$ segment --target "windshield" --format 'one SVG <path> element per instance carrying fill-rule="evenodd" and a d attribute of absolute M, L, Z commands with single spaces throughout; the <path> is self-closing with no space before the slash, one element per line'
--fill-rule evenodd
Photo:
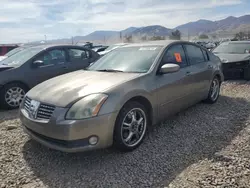
<path fill-rule="evenodd" d="M 24 47 L 20 47 L 16 48 L 12 50 L 5 54 L 5 56 L 9 57 L 10 56 L 11 56 L 16 53 L 22 50 L 23 48 Z"/>
<path fill-rule="evenodd" d="M 88 68 L 88 70 L 93 70 L 97 71 L 106 70 L 113 70 L 125 72 L 137 72 L 144 73 L 148 71 L 152 65 L 155 59 L 159 53 L 162 47 L 156 46 L 152 46 L 148 47 L 129 47 L 119 48 L 109 53 L 101 58 Z"/>
<path fill-rule="evenodd" d="M 37 47 L 35 48 L 29 48 L 19 51 L 21 52 L 16 53 L 13 55 L 1 61 L 0 64 L 4 65 L 8 65 L 12 66 L 17 65 L 21 65 L 27 61 L 31 58 L 38 53 L 44 49 L 42 48 Z"/>
<path fill-rule="evenodd" d="M 226 42 L 221 44 L 216 48 L 214 49 L 213 53 L 219 53 L 236 54 L 242 54 L 249 53 L 250 49 L 250 43 L 230 43 Z"/>

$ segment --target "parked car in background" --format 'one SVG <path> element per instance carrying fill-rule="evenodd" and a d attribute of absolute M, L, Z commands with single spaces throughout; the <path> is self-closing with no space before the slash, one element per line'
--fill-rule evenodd
<path fill-rule="evenodd" d="M 6 59 L 6 56 L 9 56 L 5 54 L 7 54 L 7 53 L 18 47 L 18 45 L 0 45 L 0 61 L 4 59 L 5 57 Z"/>
<path fill-rule="evenodd" d="M 116 43 L 118 44 L 111 45 L 105 50 L 98 53 L 102 56 L 105 55 L 110 52 L 120 47 L 127 45 L 127 43 Z"/>
<path fill-rule="evenodd" d="M 109 47 L 107 46 L 96 46 L 98 47 L 93 47 L 92 50 L 98 53 L 103 51 L 107 49 Z"/>
<path fill-rule="evenodd" d="M 225 76 L 225 79 L 236 79 L 243 78 L 247 80 L 250 80 L 250 41 L 231 41 L 229 42 L 224 42 L 214 49 L 213 52 L 216 55 L 220 58 L 222 62 L 223 72 Z"/>
<path fill-rule="evenodd" d="M 61 151 L 72 152 L 83 151 L 100 148 L 104 148 L 114 145 L 120 150 L 129 151 L 138 147 L 142 142 L 148 127 L 161 121 L 167 117 L 189 107 L 200 101 L 204 100 L 209 103 L 215 103 L 219 97 L 220 87 L 223 77 L 220 59 L 210 52 L 193 43 L 180 41 L 159 41 L 137 44 L 130 44 L 119 48 L 107 54 L 98 60 L 86 70 L 82 70 L 60 76 L 41 83 L 28 92 L 20 108 L 20 117 L 24 130 L 34 139 L 47 146 Z"/>
<path fill-rule="evenodd" d="M 209 42 L 205 44 L 205 47 L 208 49 L 212 49 L 216 47 L 216 44 L 212 42 Z"/>
<path fill-rule="evenodd" d="M 11 109 L 18 108 L 27 91 L 36 85 L 46 80 L 56 76 L 81 69 L 88 67 L 90 63 L 95 61 L 100 57 L 97 53 L 89 49 L 78 46 L 66 45 L 41 45 L 27 48 L 1 61 L 0 66 L 0 106 L 6 109 Z"/>

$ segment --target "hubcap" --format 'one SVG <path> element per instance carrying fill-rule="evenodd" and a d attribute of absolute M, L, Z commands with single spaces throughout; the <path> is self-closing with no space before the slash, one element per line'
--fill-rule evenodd
<path fill-rule="evenodd" d="M 220 84 L 218 80 L 219 79 L 214 79 L 212 83 L 211 90 L 211 99 L 214 101 L 218 98 L 220 89 Z"/>
<path fill-rule="evenodd" d="M 142 109 L 138 108 L 134 108 L 127 113 L 123 120 L 121 134 L 124 145 L 125 144 L 130 147 L 132 147 L 136 145 L 141 141 L 144 136 L 146 129 L 147 124 L 146 115 L 144 111 Z"/>
<path fill-rule="evenodd" d="M 21 103 L 25 95 L 25 91 L 22 88 L 18 87 L 15 87 L 8 89 L 5 95 L 5 100 L 8 105 L 12 107 L 18 107 Z"/>

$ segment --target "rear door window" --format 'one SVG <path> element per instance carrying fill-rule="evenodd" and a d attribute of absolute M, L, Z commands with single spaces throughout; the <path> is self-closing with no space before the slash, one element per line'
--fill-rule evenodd
<path fill-rule="evenodd" d="M 187 54 L 188 57 L 191 65 L 195 65 L 201 63 L 206 62 L 205 58 L 201 49 L 201 48 L 198 47 L 193 45 L 187 44 L 183 45 L 185 46 Z"/>
<path fill-rule="evenodd" d="M 172 63 L 177 64 L 182 68 L 187 67 L 188 65 L 186 58 L 186 56 L 182 45 L 180 44 L 176 45 L 174 45 L 169 48 L 165 54 L 164 53 L 163 60 L 161 60 L 165 63 Z"/>
<path fill-rule="evenodd" d="M 82 61 L 86 60 L 90 58 L 90 51 L 81 49 L 76 49 L 70 48 L 72 49 L 68 49 L 69 57 L 70 62 L 75 63 L 84 62 Z"/>

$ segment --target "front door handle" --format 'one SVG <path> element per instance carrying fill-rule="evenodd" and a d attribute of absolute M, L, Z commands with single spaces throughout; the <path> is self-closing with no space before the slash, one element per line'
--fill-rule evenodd
<path fill-rule="evenodd" d="M 212 67 L 212 65 L 208 65 L 208 68 L 211 69 Z"/>
<path fill-rule="evenodd" d="M 191 73 L 192 72 L 188 71 L 186 73 L 187 76 L 191 75 Z"/>

